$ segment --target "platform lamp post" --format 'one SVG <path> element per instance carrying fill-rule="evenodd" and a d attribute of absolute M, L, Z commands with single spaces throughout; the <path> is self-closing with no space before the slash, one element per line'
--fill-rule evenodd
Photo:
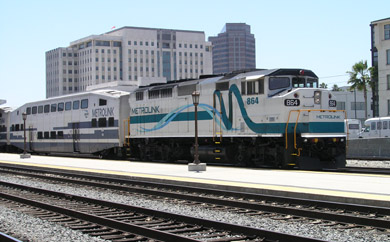
<path fill-rule="evenodd" d="M 22 116 L 24 122 L 23 126 L 24 134 L 24 150 L 23 154 L 20 155 L 20 158 L 24 159 L 25 158 L 30 158 L 31 156 L 30 154 L 26 153 L 26 124 L 27 114 L 28 113 L 24 112 L 23 111 Z"/>
<path fill-rule="evenodd" d="M 195 171 L 197 172 L 202 171 L 206 171 L 206 164 L 204 163 L 200 163 L 199 157 L 198 146 L 199 148 L 198 141 L 198 115 L 197 108 L 199 104 L 200 93 L 198 91 L 194 91 L 192 94 L 193 106 L 194 104 L 195 110 L 195 139 L 194 162 L 189 164 L 189 168 L 188 166 L 189 171 Z"/>

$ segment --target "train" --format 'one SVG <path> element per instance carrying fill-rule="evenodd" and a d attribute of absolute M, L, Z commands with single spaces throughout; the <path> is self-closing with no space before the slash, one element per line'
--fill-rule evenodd
<path fill-rule="evenodd" d="M 377 118 L 372 118 L 365 120 L 364 125 L 363 131 L 361 132 L 360 137 L 365 138 L 386 138 L 390 137 L 390 117 L 375 117 Z"/>
<path fill-rule="evenodd" d="M 202 76 L 198 79 L 186 80 L 179 80 L 134 87 L 130 91 L 97 90 L 57 97 L 26 104 L 14 110 L 0 110 L 0 149 L 24 149 L 24 131 L 28 152 L 48 154 L 91 155 L 129 159 L 192 162 L 194 153 L 195 117 L 197 124 L 198 149 L 200 161 L 210 163 L 225 163 L 244 166 L 310 169 L 341 168 L 346 165 L 346 135 L 344 127 L 345 111 L 336 109 L 335 96 L 328 90 L 319 88 L 317 76 L 311 70 L 301 69 L 282 69 L 275 69 L 244 71 L 218 75 Z M 200 96 L 196 114 L 192 97 L 195 93 Z M 22 113 L 27 116 L 25 127 Z"/>

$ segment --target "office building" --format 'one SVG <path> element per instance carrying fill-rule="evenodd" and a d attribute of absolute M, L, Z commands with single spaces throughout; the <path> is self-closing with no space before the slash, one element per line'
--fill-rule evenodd
<path fill-rule="evenodd" d="M 385 18 L 387 19 L 383 19 L 371 22 L 370 26 L 371 28 L 371 46 L 372 66 L 376 66 L 378 71 L 378 76 L 373 78 L 374 83 L 373 94 L 373 100 L 374 116 L 377 117 L 390 116 L 390 18 Z"/>
<path fill-rule="evenodd" d="M 69 47 L 56 49 L 46 52 L 46 96 L 50 97 L 85 91 L 96 88 L 125 85 L 134 86 L 140 86 L 158 82 L 164 82 L 172 80 L 197 78 L 201 75 L 212 74 L 212 60 L 211 43 L 206 41 L 204 32 L 198 31 L 176 30 L 133 27 L 124 27 L 99 35 L 93 35 L 71 42 Z"/>
<path fill-rule="evenodd" d="M 227 73 L 238 70 L 251 69 L 257 68 L 256 67 L 255 37 L 250 31 L 250 25 L 243 23 L 227 23 L 224 27 L 222 31 L 218 35 L 214 37 L 209 37 L 208 41 L 212 42 L 213 48 L 213 74 Z"/>

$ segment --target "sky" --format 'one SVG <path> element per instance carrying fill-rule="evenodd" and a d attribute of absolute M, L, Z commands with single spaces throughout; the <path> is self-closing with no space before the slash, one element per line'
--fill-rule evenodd
<path fill-rule="evenodd" d="M 355 63 L 365 59 L 371 64 L 370 46 L 370 22 L 390 17 L 390 0 L 384 0 L 252 0 L 206 0 L 189 1 L 177 0 L 153 0 L 145 1 L 123 0 L 69 0 L 65 1 L 37 0 L 0 0 L 0 99 L 7 99 L 7 104 L 1 106 L 19 107 L 25 103 L 45 99 L 46 95 L 46 85 L 45 52 L 60 47 L 68 47 L 71 42 L 92 35 L 109 32 L 113 26 L 117 28 L 127 26 L 184 30 L 205 31 L 206 39 L 210 36 L 217 36 L 226 23 L 245 23 L 251 26 L 251 33 L 255 35 L 256 43 L 256 67 L 264 69 L 281 68 L 300 68 L 313 70 L 320 79 L 320 83 L 325 82 L 330 88 L 334 85 L 346 86 L 349 78 L 347 73 Z"/>

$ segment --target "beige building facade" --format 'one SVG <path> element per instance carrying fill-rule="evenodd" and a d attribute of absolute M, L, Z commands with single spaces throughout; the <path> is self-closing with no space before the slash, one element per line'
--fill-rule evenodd
<path fill-rule="evenodd" d="M 375 96 L 377 96 L 377 106 L 376 108 L 378 112 L 374 112 L 374 116 L 378 116 L 381 117 L 386 116 L 390 116 L 390 17 L 385 19 L 379 20 L 371 22 L 371 39 L 372 44 L 371 48 L 372 56 L 372 66 L 377 66 L 378 72 L 378 79 L 373 81 L 376 82 L 376 87 L 373 94 L 375 101 Z"/>
<path fill-rule="evenodd" d="M 129 27 L 124 27 L 99 35 L 93 35 L 71 42 L 69 47 L 56 49 L 46 52 L 46 98 L 89 90 L 102 87 L 116 85 L 140 86 L 152 83 L 183 79 L 199 78 L 200 75 L 212 74 L 212 60 L 211 43 L 206 41 L 204 32 L 194 31 Z"/>

